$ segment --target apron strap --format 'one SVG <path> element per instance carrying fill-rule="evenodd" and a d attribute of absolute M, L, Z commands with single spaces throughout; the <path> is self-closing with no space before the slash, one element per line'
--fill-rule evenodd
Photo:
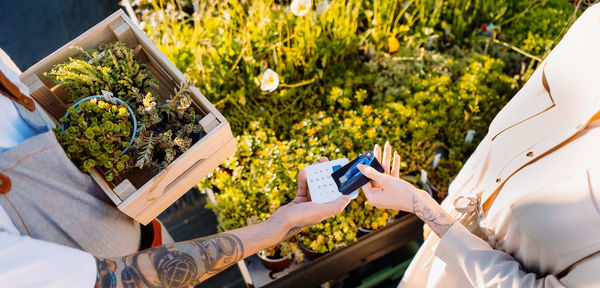
<path fill-rule="evenodd" d="M 35 104 L 33 99 L 21 93 L 20 89 L 5 76 L 1 70 L 0 73 L 0 94 L 5 96 L 26 108 L 30 111 L 35 111 Z"/>

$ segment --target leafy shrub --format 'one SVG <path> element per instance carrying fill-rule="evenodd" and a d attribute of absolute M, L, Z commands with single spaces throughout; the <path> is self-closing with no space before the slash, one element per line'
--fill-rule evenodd
<path fill-rule="evenodd" d="M 543 58 L 553 47 L 560 39 L 581 12 L 574 6 L 567 1 L 559 0 L 546 0 L 539 3 L 530 3 L 523 1 L 519 1 L 516 8 L 527 12 L 523 17 L 519 17 L 506 25 L 502 32 L 509 41 L 517 45 L 521 48 L 527 51 Z"/>
<path fill-rule="evenodd" d="M 326 253 L 347 245 L 348 243 L 357 241 L 356 234 L 357 229 L 355 224 L 352 219 L 344 212 L 341 213 L 312 226 L 301 232 L 298 236 L 299 241 L 306 247 L 319 253 Z"/>
<path fill-rule="evenodd" d="M 128 166 L 129 156 L 123 155 L 122 151 L 130 146 L 129 142 L 133 128 L 130 116 L 125 104 L 117 105 L 111 104 L 101 100 L 93 99 L 87 102 L 83 102 L 75 108 L 71 107 L 68 110 L 68 117 L 63 117 L 59 120 L 66 128 L 63 132 L 60 127 L 54 130 L 60 143 L 65 149 L 67 156 L 75 162 L 84 173 L 95 167 L 99 168 L 107 181 L 111 181 Z"/>
<path fill-rule="evenodd" d="M 77 101 L 88 96 L 101 95 L 103 90 L 112 92 L 115 96 L 133 105 L 135 102 L 131 94 L 132 87 L 147 93 L 158 89 L 158 82 L 152 78 L 148 68 L 133 57 L 133 50 L 128 48 L 122 41 L 100 45 L 99 49 L 84 50 L 78 46 L 73 48 L 80 50 L 81 54 L 79 58 L 70 58 L 64 63 L 55 66 L 44 75 L 64 87 L 73 101 Z M 132 108 L 138 107 L 135 104 Z"/>

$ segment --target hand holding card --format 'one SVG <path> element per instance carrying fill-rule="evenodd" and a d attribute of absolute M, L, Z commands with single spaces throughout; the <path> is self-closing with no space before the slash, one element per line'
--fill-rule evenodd
<path fill-rule="evenodd" d="M 375 169 L 380 172 L 384 172 L 384 169 L 373 154 L 373 153 L 369 151 L 361 155 L 357 158 L 343 167 L 336 171 L 331 175 L 337 186 L 339 191 L 343 194 L 347 194 L 361 187 L 370 181 L 370 179 L 366 177 L 358 170 L 357 165 L 361 164 L 373 167 Z"/>

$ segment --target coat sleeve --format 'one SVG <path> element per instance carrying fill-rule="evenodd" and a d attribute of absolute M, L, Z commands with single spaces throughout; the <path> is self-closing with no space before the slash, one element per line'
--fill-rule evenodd
<path fill-rule="evenodd" d="M 94 257 L 89 253 L 76 249 L 24 236 L 16 235 L 2 231 L 2 223 L 0 223 L 0 287 L 93 287 L 96 280 L 97 269 Z"/>
<path fill-rule="evenodd" d="M 559 287 L 600 287 L 600 275 L 597 271 L 597 267 L 600 267 L 600 255 L 595 255 L 579 263 L 565 276 L 559 279 L 556 275 L 549 275 L 539 278 L 535 273 L 528 273 L 521 270 L 519 262 L 510 255 L 501 251 L 494 250 L 484 241 L 471 233 L 461 224 L 457 222 L 450 228 L 442 238 L 436 250 L 435 255 L 456 271 L 461 271 L 473 287 L 542 287 L 546 288 Z"/>

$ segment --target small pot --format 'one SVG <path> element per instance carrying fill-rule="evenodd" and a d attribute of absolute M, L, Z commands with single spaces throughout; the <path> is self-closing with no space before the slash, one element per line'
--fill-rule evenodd
<path fill-rule="evenodd" d="M 303 252 L 306 257 L 310 260 L 314 260 L 325 254 L 326 253 L 321 253 L 304 246 L 301 242 L 298 242 L 299 246 Z"/>
<path fill-rule="evenodd" d="M 358 227 L 358 229 L 357 238 L 363 236 L 372 232 L 376 230 L 373 230 L 360 227 Z"/>
<path fill-rule="evenodd" d="M 137 120 L 133 111 L 129 105 L 124 101 L 118 98 L 111 97 L 118 104 L 125 104 L 132 120 L 133 128 L 131 138 L 129 142 L 130 148 L 134 140 L 137 133 Z M 81 99 L 71 106 L 74 108 L 78 107 L 81 103 L 90 101 L 90 100 L 99 98 L 112 104 L 110 100 L 108 100 L 106 96 L 98 95 L 91 96 Z M 63 124 L 61 128 L 63 132 L 67 129 L 66 124 Z M 129 147 L 122 150 L 122 154 L 126 153 Z M 65 114 L 65 118 L 68 118 L 69 113 L 68 112 Z"/>
<path fill-rule="evenodd" d="M 256 255 L 259 257 L 263 265 L 267 268 L 273 271 L 278 272 L 283 270 L 290 266 L 293 260 L 286 257 L 283 257 L 275 259 L 272 259 L 268 257 L 264 256 L 259 252 Z"/>

